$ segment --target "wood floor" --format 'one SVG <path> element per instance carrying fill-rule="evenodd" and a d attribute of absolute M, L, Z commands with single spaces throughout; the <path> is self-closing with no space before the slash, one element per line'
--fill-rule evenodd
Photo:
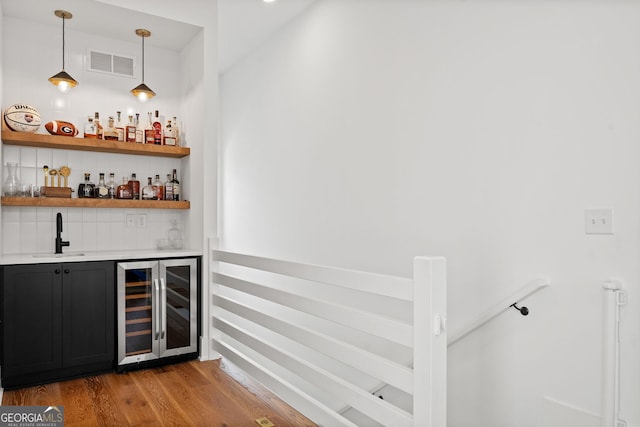
<path fill-rule="evenodd" d="M 258 427 L 271 425 L 264 421 L 255 421 L 265 418 L 277 427 L 316 426 L 312 422 L 284 403 L 229 362 L 217 360 L 201 362 L 196 360 L 179 364 L 119 374 L 113 373 L 4 392 L 1 404 L 15 406 L 33 405 L 64 406 L 65 427 L 80 426 L 105 426 L 110 427 L 131 426 Z"/>

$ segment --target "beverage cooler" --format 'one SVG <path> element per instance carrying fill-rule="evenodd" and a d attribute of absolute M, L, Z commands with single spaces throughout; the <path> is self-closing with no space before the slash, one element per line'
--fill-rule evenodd
<path fill-rule="evenodd" d="M 148 261 L 124 262 L 117 264 L 117 305 L 118 327 L 118 370 L 125 370 L 133 363 L 158 361 L 163 358 L 179 356 L 190 357 L 197 357 L 198 323 L 198 263 L 196 258 Z"/>

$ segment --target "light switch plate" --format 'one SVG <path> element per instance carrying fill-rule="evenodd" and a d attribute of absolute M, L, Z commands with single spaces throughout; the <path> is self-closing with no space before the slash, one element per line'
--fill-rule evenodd
<path fill-rule="evenodd" d="M 613 208 L 600 208 L 596 209 L 585 209 L 585 234 L 613 234 Z"/>

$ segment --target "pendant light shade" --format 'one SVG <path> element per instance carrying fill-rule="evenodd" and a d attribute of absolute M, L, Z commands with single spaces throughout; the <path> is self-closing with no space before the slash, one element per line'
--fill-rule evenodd
<path fill-rule="evenodd" d="M 144 82 L 144 66 L 145 62 L 144 45 L 144 38 L 151 36 L 151 31 L 144 29 L 138 29 L 134 32 L 142 38 L 142 80 L 141 84 L 137 86 L 133 89 L 131 91 L 132 94 L 137 97 L 140 102 L 145 102 L 149 99 L 156 95 L 154 91 L 149 88 Z"/>
<path fill-rule="evenodd" d="M 62 10 L 56 10 L 54 13 L 56 16 L 62 19 L 62 71 L 61 71 L 48 79 L 52 84 L 56 85 L 61 92 L 67 92 L 70 88 L 74 87 L 79 83 L 65 71 L 65 20 L 73 18 L 70 12 Z"/>

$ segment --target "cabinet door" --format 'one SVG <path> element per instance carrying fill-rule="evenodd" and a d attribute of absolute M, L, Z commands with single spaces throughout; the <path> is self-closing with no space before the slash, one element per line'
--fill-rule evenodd
<path fill-rule="evenodd" d="M 161 313 L 160 356 L 170 356 L 197 352 L 198 298 L 197 263 L 196 259 L 173 259 L 160 261 L 160 285 L 161 291 L 160 302 Z"/>
<path fill-rule="evenodd" d="M 63 318 L 63 361 L 64 367 L 68 367 L 113 361 L 115 357 L 115 329 L 114 310 L 115 298 L 114 263 L 107 261 L 62 264 L 63 275 L 62 308 Z"/>
<path fill-rule="evenodd" d="M 62 331 L 62 313 L 60 309 L 62 294 L 62 275 L 60 264 L 6 266 L 3 270 L 3 358 L 2 377 L 59 369 L 62 365 L 61 337 Z"/>
<path fill-rule="evenodd" d="M 118 352 L 117 360 L 119 365 L 158 359 L 158 341 L 160 332 L 159 313 L 157 309 L 157 300 L 159 296 L 158 265 L 156 261 L 141 261 L 135 262 L 117 263 L 117 272 Z"/>

